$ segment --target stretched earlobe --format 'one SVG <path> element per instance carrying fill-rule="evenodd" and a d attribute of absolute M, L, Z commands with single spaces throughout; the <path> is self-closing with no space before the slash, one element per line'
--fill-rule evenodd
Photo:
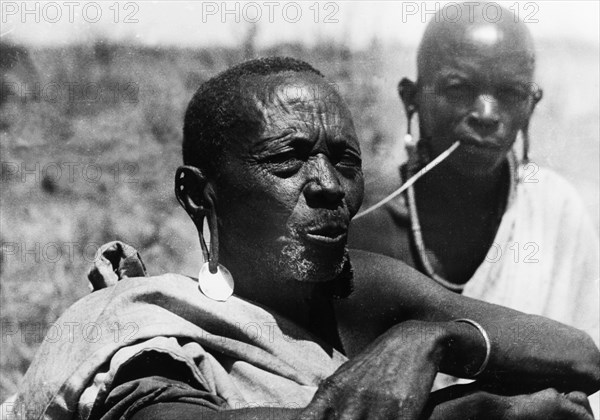
<path fill-rule="evenodd" d="M 529 163 L 529 150 L 530 148 L 529 129 L 528 130 L 529 123 L 525 124 L 521 131 L 522 133 L 522 149 L 523 147 L 522 156 L 522 164 L 526 164 Z"/>
<path fill-rule="evenodd" d="M 206 202 L 204 192 L 208 184 L 207 179 L 198 168 L 187 165 L 179 167 L 176 171 L 175 178 L 175 194 L 179 203 L 189 215 L 197 229 L 204 261 L 209 261 L 209 251 L 206 245 L 203 234 L 204 220 L 207 214 L 210 213 L 211 205 Z"/>
<path fill-rule="evenodd" d="M 192 219 L 197 228 L 204 261 L 199 271 L 198 278 L 198 286 L 201 292 L 210 299 L 218 301 L 225 301 L 232 295 L 234 287 L 234 281 L 229 271 L 219 263 L 219 241 L 216 193 L 212 185 L 197 167 L 185 165 L 177 169 L 175 177 L 175 193 L 178 201 Z M 205 218 L 207 219 L 210 235 L 210 251 L 207 247 L 203 232 Z"/>
<path fill-rule="evenodd" d="M 219 264 L 219 242 L 218 221 L 216 207 L 216 195 L 210 182 L 204 189 L 204 199 L 209 209 L 207 214 L 207 218 L 210 235 L 210 252 L 206 261 L 202 266 L 199 272 L 198 279 L 200 291 L 206 296 L 213 300 L 220 301 L 225 301 L 233 294 L 234 288 L 234 281 L 232 275 L 223 265 Z"/>
<path fill-rule="evenodd" d="M 537 104 L 543 97 L 543 90 L 540 88 L 536 88 L 532 94 L 532 101 L 531 106 L 528 117 L 525 123 L 521 129 L 522 137 L 522 164 L 526 164 L 529 163 L 530 137 L 529 139 L 529 121 Z"/>
<path fill-rule="evenodd" d="M 416 83 L 407 78 L 403 78 L 399 83 L 397 89 L 400 97 L 404 105 L 405 111 L 408 119 L 412 118 L 412 116 L 417 110 L 417 103 L 416 101 L 418 90 Z"/>
<path fill-rule="evenodd" d="M 412 118 L 416 110 L 415 98 L 417 90 L 414 82 L 404 77 L 398 84 L 398 93 L 404 105 L 407 121 L 407 131 L 404 137 L 404 146 L 408 149 L 409 153 L 416 148 L 417 141 L 413 137 L 411 128 Z"/>
<path fill-rule="evenodd" d="M 207 184 L 204 190 L 203 197 L 209 208 L 207 212 L 207 219 L 210 236 L 210 254 L 208 260 L 210 273 L 215 274 L 218 268 L 219 254 L 219 239 L 217 218 L 215 193 L 211 184 Z"/>
<path fill-rule="evenodd" d="M 530 140 L 529 135 L 529 122 L 535 108 L 537 104 L 543 97 L 543 89 L 536 87 L 532 93 L 532 100 L 531 107 L 529 111 L 529 114 L 525 123 L 521 129 L 522 139 L 522 160 L 521 164 L 525 164 L 529 163 Z"/>
<path fill-rule="evenodd" d="M 175 194 L 179 203 L 183 207 L 199 229 L 201 230 L 203 219 L 208 210 L 204 201 L 204 191 L 207 185 L 207 179 L 198 168 L 187 165 L 179 167 L 176 171 L 175 178 Z"/>

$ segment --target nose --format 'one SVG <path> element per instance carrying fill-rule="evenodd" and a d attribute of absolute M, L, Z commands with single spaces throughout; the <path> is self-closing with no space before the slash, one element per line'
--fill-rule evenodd
<path fill-rule="evenodd" d="M 468 117 L 468 123 L 470 127 L 483 136 L 491 134 L 497 130 L 499 126 L 500 120 L 497 99 L 491 95 L 479 95 L 475 101 L 473 110 Z"/>
<path fill-rule="evenodd" d="M 309 181 L 304 188 L 304 193 L 309 207 L 336 208 L 340 205 L 341 201 L 346 195 L 339 181 L 337 171 L 331 163 L 328 157 L 322 154 L 319 154 L 310 159 L 311 163 L 310 168 L 311 173 Z"/>

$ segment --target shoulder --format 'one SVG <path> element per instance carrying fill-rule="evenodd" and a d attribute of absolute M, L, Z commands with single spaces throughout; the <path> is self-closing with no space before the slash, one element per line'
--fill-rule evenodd
<path fill-rule="evenodd" d="M 359 353 L 370 343 L 394 325 L 410 317 L 410 310 L 406 306 L 401 292 L 403 279 L 413 274 L 408 266 L 397 260 L 381 255 L 359 250 L 351 250 L 350 254 L 353 270 L 354 289 L 349 297 L 335 301 L 336 310 L 340 333 L 343 340 L 346 354 L 351 357 Z"/>
<path fill-rule="evenodd" d="M 177 274 L 169 273 L 163 275 L 148 277 L 134 277 L 121 279 L 114 285 L 93 292 L 76 302 L 64 313 L 62 317 L 74 317 L 82 316 L 88 318 L 93 318 L 97 316 L 99 311 L 111 306 L 122 306 L 126 301 L 137 302 L 141 300 L 148 302 L 158 302 L 165 301 L 166 297 L 174 298 L 174 297 L 188 293 L 192 290 L 197 290 L 197 281 L 189 277 Z"/>
<path fill-rule="evenodd" d="M 566 217 L 574 219 L 581 217 L 587 221 L 589 217 L 586 207 L 578 191 L 570 182 L 553 170 L 548 168 L 534 166 L 528 167 L 526 164 L 522 169 L 522 175 L 519 187 L 522 196 L 534 204 L 538 208 L 550 217 L 554 218 L 559 217 L 563 219 Z"/>
<path fill-rule="evenodd" d="M 54 322 L 55 329 L 64 330 L 65 326 L 74 325 L 79 339 L 85 341 L 87 329 L 99 335 L 97 342 L 86 342 L 84 346 L 100 345 L 106 341 L 110 341 L 115 329 L 127 326 L 136 332 L 136 339 L 142 336 L 148 337 L 158 334 L 168 335 L 169 331 L 187 328 L 186 322 L 201 323 L 202 319 L 223 318 L 232 313 L 239 317 L 243 313 L 251 313 L 250 304 L 238 298 L 232 298 L 223 305 L 219 305 L 199 292 L 197 280 L 183 275 L 169 273 L 157 276 L 123 278 L 114 285 L 93 292 L 74 303 Z M 68 346 L 69 342 L 62 339 L 59 347 L 53 342 L 42 342 L 53 348 L 59 348 L 63 345 Z"/>
<path fill-rule="evenodd" d="M 336 310 L 343 335 L 347 339 L 344 344 L 349 356 L 356 354 L 392 326 L 409 319 L 433 320 L 440 318 L 444 311 L 459 308 L 460 304 L 456 300 L 462 298 L 445 289 L 430 279 L 401 261 L 390 257 L 360 250 L 351 250 L 350 255 L 354 273 L 354 291 L 347 299 L 336 300 Z"/>
<path fill-rule="evenodd" d="M 376 253 L 362 250 L 352 249 L 350 253 L 353 268 L 356 276 L 367 278 L 382 279 L 386 282 L 389 277 L 401 275 L 411 277 L 420 277 L 424 276 L 403 262 L 397 259 Z"/>
<path fill-rule="evenodd" d="M 186 324 L 178 319 L 175 313 L 168 309 L 178 307 L 177 302 L 183 302 L 182 296 L 194 287 L 194 279 L 172 274 L 162 276 L 125 278 L 113 285 L 89 294 L 76 302 L 65 311 L 60 318 L 50 325 L 44 338 L 24 378 L 19 391 L 21 397 L 26 399 L 43 400 L 49 395 L 60 395 L 62 385 L 68 381 L 70 385 L 78 389 L 85 384 L 81 382 L 90 380 L 93 372 L 106 362 L 121 348 L 162 335 L 177 336 L 184 332 Z M 178 311 L 182 312 L 187 309 L 182 304 Z"/>
<path fill-rule="evenodd" d="M 555 200 L 580 201 L 579 195 L 573 185 L 562 176 L 550 168 L 534 166 L 532 164 L 521 167 L 521 177 L 520 186 L 529 194 L 542 195 L 547 196 L 551 195 Z"/>
<path fill-rule="evenodd" d="M 395 308 L 406 317 L 414 315 L 413 311 L 427 306 L 426 302 L 434 302 L 437 297 L 442 297 L 450 293 L 431 279 L 400 260 L 383 255 L 357 250 L 351 250 L 350 254 L 354 272 L 356 299 L 372 302 L 376 302 L 378 306 Z"/>

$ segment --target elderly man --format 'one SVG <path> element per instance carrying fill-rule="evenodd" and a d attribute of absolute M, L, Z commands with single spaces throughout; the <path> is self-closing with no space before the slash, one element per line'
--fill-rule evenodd
<path fill-rule="evenodd" d="M 442 19 L 453 12 L 444 10 L 428 25 L 418 51 L 418 79 L 416 84 L 404 78 L 399 85 L 400 97 L 404 103 L 409 125 L 414 112 L 419 114 L 420 137 L 408 162 L 401 167 L 399 183 L 403 182 L 458 140 L 462 144 L 454 153 L 422 178 L 402 196 L 353 223 L 349 241 L 350 246 L 398 258 L 426 274 L 446 288 L 477 299 L 549 317 L 584 330 L 598 343 L 599 326 L 598 237 L 581 201 L 571 186 L 553 172 L 527 164 L 528 126 L 535 106 L 543 95 L 533 82 L 535 56 L 532 38 L 526 26 L 516 20 L 512 13 L 503 8 L 500 21 L 490 22 L 486 17 L 487 4 L 461 4 L 461 19 L 457 22 Z M 520 164 L 513 150 L 519 131 L 523 139 L 523 151 Z"/>
<path fill-rule="evenodd" d="M 44 343 L 26 376 L 16 404 L 42 408 L 47 418 L 141 419 L 259 419 L 270 418 L 329 419 L 506 418 L 548 418 L 591 419 L 585 395 L 600 387 L 600 353 L 586 334 L 553 321 L 466 298 L 450 292 L 390 257 L 346 250 L 346 235 L 351 218 L 361 205 L 363 183 L 359 147 L 349 111 L 333 87 L 310 65 L 291 59 L 274 58 L 250 61 L 232 68 L 203 84 L 191 101 L 185 117 L 183 154 L 185 164 L 176 174 L 176 194 L 198 230 L 207 260 L 197 279 L 171 274 L 155 277 L 124 278 L 75 304 L 58 322 L 94 323 L 102 331 L 116 324 L 137 326 L 130 340 L 115 340 L 112 334 L 99 334 L 96 340 Z M 438 370 L 464 377 L 478 376 L 481 384 L 429 397 L 432 382 Z M 205 217 L 210 231 L 210 253 L 202 237 Z M 536 330 L 536 339 L 520 333 L 526 325 Z"/>

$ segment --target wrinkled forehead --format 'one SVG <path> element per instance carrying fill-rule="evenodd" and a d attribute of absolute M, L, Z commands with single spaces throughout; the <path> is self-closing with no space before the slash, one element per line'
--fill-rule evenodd
<path fill-rule="evenodd" d="M 262 89 L 255 92 L 255 99 L 258 108 L 267 119 L 271 119 L 279 114 L 306 116 L 313 114 L 321 114 L 325 117 L 332 117 L 337 114 L 347 116 L 349 115 L 347 108 L 337 91 L 335 86 L 316 74 L 306 73 L 293 73 L 289 72 L 261 77 Z"/>
<path fill-rule="evenodd" d="M 350 112 L 338 92 L 335 86 L 322 77 L 311 73 L 295 73 L 289 72 L 266 76 L 261 76 L 254 84 L 255 88 L 253 95 L 256 107 L 262 117 L 262 130 L 264 135 L 273 132 L 284 130 L 301 130 L 309 135 L 317 130 L 326 130 L 329 135 L 347 134 L 354 138 L 354 128 Z"/>

